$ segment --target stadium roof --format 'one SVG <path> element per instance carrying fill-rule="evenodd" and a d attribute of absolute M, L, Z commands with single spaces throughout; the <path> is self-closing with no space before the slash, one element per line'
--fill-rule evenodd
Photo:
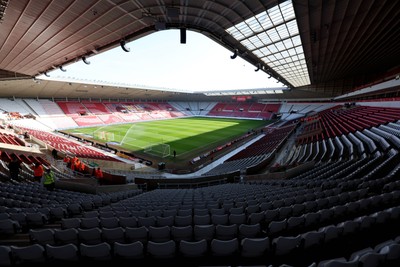
<path fill-rule="evenodd" d="M 59 68 L 118 46 L 162 29 L 190 29 L 204 34 L 223 46 L 232 51 L 232 58 L 239 56 L 251 63 L 258 69 L 274 77 L 300 94 L 306 91 L 316 93 L 303 96 L 316 96 L 335 97 L 349 92 L 355 88 L 394 77 L 400 73 L 400 51 L 399 47 L 400 33 L 400 1 L 386 0 L 291 1 L 253 0 L 198 0 L 194 1 L 152 0 L 61 0 L 0 0 L 0 80 L 28 78 Z M 6 93 L 0 92 L 3 97 Z"/>

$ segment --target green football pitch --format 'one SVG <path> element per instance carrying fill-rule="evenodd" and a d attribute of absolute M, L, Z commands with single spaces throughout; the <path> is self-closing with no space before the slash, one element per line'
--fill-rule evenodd
<path fill-rule="evenodd" d="M 74 135 L 78 135 L 89 137 L 101 142 L 107 142 L 132 152 L 148 153 L 153 155 L 165 153 L 169 150 L 169 158 L 173 157 L 173 151 L 176 150 L 176 157 L 182 159 L 191 157 L 199 153 L 215 148 L 243 135 L 250 131 L 264 126 L 269 123 L 268 121 L 218 118 L 207 118 L 198 117 L 194 118 L 184 118 L 143 122 L 134 123 L 72 129 L 64 131 Z"/>

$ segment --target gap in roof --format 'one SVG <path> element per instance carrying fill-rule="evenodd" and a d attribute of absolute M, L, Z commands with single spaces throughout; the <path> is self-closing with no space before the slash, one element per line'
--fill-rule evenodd
<path fill-rule="evenodd" d="M 82 60 L 64 67 L 66 72 L 57 69 L 48 73 L 50 78 L 41 74 L 40 79 L 112 85 L 126 87 L 142 87 L 158 89 L 166 89 L 189 92 L 206 91 L 282 87 L 283 85 L 272 78 L 268 79 L 269 75 L 262 71 L 255 72 L 256 67 L 239 57 L 233 60 L 230 57 L 233 53 L 202 34 L 192 31 L 187 31 L 186 44 L 180 44 L 180 30 L 166 30 L 154 33 L 126 44 L 131 52 L 124 52 L 119 46 L 110 50 L 88 58 L 90 65 L 85 64 Z"/>
<path fill-rule="evenodd" d="M 281 3 L 225 30 L 238 41 L 261 60 L 274 70 L 295 87 L 307 85 L 311 84 L 296 18 L 291 0 Z"/>

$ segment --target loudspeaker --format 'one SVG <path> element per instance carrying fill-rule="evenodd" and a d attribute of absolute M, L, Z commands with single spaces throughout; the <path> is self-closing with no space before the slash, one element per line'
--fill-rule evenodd
<path fill-rule="evenodd" d="M 180 31 L 180 42 L 181 44 L 185 44 L 186 42 L 186 28 L 181 28 Z"/>

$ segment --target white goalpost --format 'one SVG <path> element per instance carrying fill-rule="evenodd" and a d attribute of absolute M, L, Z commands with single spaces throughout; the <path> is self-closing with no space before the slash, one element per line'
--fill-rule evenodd
<path fill-rule="evenodd" d="M 144 150 L 145 153 L 156 156 L 164 158 L 170 156 L 170 145 L 161 143 L 159 144 L 154 144 L 147 146 Z"/>

